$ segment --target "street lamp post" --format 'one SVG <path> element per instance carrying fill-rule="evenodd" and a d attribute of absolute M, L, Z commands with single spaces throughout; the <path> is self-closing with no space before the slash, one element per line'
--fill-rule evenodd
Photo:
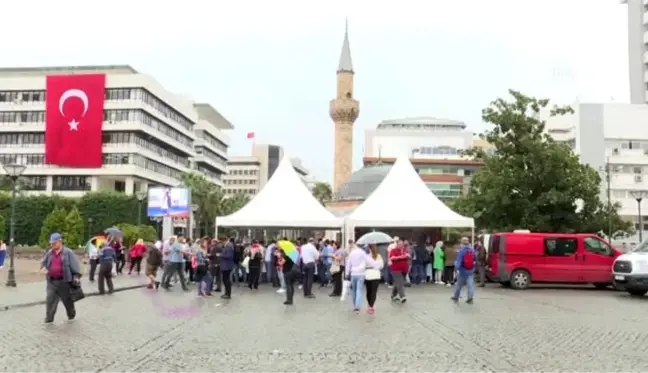
<path fill-rule="evenodd" d="M 642 232 L 643 230 L 642 218 L 641 207 L 641 203 L 644 198 L 648 197 L 648 191 L 638 190 L 630 192 L 631 197 L 637 201 L 637 218 L 638 224 L 639 242 L 641 243 L 643 240 Z"/>
<path fill-rule="evenodd" d="M 17 180 L 25 170 L 27 166 L 16 164 L 8 164 L 3 166 L 6 173 L 10 178 L 12 182 L 11 212 L 10 219 L 10 265 L 8 273 L 8 278 L 6 284 L 7 287 L 16 287 L 17 285 L 15 277 L 15 211 L 17 187 Z"/>
<path fill-rule="evenodd" d="M 88 230 L 87 228 L 88 234 L 88 239 L 92 238 L 92 228 L 93 218 L 91 217 L 90 216 L 87 220 Z"/>
<path fill-rule="evenodd" d="M 145 191 L 140 191 L 136 192 L 136 197 L 138 201 L 138 206 L 137 225 L 141 225 L 142 204 L 142 203 L 145 198 L 146 198 L 147 194 Z"/>
<path fill-rule="evenodd" d="M 191 208 L 192 212 L 188 228 L 190 228 L 189 233 L 188 235 L 191 236 L 195 235 L 195 221 L 198 219 L 195 219 L 196 214 L 199 208 L 200 207 L 196 204 L 191 204 Z"/>

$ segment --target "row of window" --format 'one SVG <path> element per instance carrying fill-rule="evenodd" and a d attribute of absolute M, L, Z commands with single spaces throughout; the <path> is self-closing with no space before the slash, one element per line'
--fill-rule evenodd
<path fill-rule="evenodd" d="M 177 141 L 182 144 L 189 147 L 193 147 L 193 140 L 181 132 L 175 129 L 146 112 L 138 109 L 128 109 L 124 110 L 104 110 L 104 120 L 111 123 L 128 122 L 140 122 L 153 128 Z M 45 125 L 45 111 L 8 111 L 4 112 L 0 112 L 0 123 L 7 123 L 11 124 L 20 123 L 28 123 L 41 124 Z"/>
<path fill-rule="evenodd" d="M 229 195 L 236 194 L 254 195 L 256 193 L 256 189 L 224 189 L 224 193 Z"/>
<path fill-rule="evenodd" d="M 208 132 L 203 130 L 196 130 L 195 132 L 197 137 L 198 137 L 204 140 L 216 148 L 224 152 L 227 152 L 227 146 L 221 141 L 212 135 Z"/>
<path fill-rule="evenodd" d="M 567 238 L 557 237 L 555 238 L 546 238 L 544 243 L 545 245 L 545 251 L 548 256 L 570 256 L 576 253 L 578 246 L 578 240 L 575 238 Z M 599 240 L 590 237 L 584 239 L 584 246 L 586 251 L 603 255 L 608 256 L 611 254 L 611 249 Z"/>
<path fill-rule="evenodd" d="M 440 165 L 433 167 L 417 167 L 417 172 L 421 175 L 458 175 L 462 174 L 465 176 L 469 176 L 473 174 L 477 168 L 475 167 L 471 168 L 467 168 L 454 166 L 448 166 Z"/>
<path fill-rule="evenodd" d="M 202 155 L 219 165 L 226 166 L 226 162 L 227 160 L 223 157 L 205 147 L 199 146 L 195 147 L 195 149 L 196 155 Z"/>
<path fill-rule="evenodd" d="M 431 146 L 424 146 L 419 148 L 415 148 L 411 150 L 412 157 L 416 157 L 418 155 L 459 155 L 459 150 L 455 148 L 447 146 L 429 147 Z"/>
<path fill-rule="evenodd" d="M 182 172 L 168 166 L 162 163 L 137 154 L 121 153 L 103 154 L 103 165 L 124 165 L 133 164 L 151 171 L 180 180 L 182 179 Z M 44 158 L 44 154 L 0 154 L 0 164 L 20 164 L 32 166 L 45 166 Z"/>
<path fill-rule="evenodd" d="M 254 176 L 258 175 L 258 170 L 254 170 L 242 169 L 244 170 L 236 169 L 232 169 L 234 170 L 229 170 L 228 173 L 230 175 L 237 175 Z"/>
<path fill-rule="evenodd" d="M 227 180 L 224 180 L 224 184 L 227 185 L 253 185 L 257 184 L 257 180 L 255 179 L 231 179 Z"/>
<path fill-rule="evenodd" d="M 196 167 L 196 170 L 205 174 L 215 180 L 221 180 L 222 174 L 221 172 L 215 171 L 203 166 L 200 165 Z"/>
<path fill-rule="evenodd" d="M 194 123 L 145 89 L 141 88 L 107 88 L 105 91 L 105 100 L 111 102 L 116 102 L 134 100 L 141 101 L 159 112 L 164 116 L 172 120 L 188 130 L 192 130 Z M 29 90 L 27 91 L 0 91 L 0 102 L 12 102 L 16 103 L 23 102 L 43 102 L 47 99 L 45 90 Z"/>

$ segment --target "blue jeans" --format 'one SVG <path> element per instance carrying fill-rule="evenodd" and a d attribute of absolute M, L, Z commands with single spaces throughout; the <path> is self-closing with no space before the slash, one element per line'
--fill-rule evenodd
<path fill-rule="evenodd" d="M 424 281 L 425 279 L 425 264 L 421 263 L 413 263 L 410 275 L 412 283 L 417 285 Z"/>
<path fill-rule="evenodd" d="M 211 293 L 211 289 L 213 288 L 213 278 L 209 272 L 207 270 L 207 272 L 203 277 L 199 283 L 197 285 L 197 291 L 198 295 L 200 295 L 204 293 Z"/>
<path fill-rule="evenodd" d="M 460 272 L 456 280 L 454 292 L 453 299 L 459 299 L 461 292 L 462 288 L 465 287 L 467 292 L 467 299 L 469 300 L 473 299 L 474 293 L 474 274 L 464 275 L 463 276 Z"/>
<path fill-rule="evenodd" d="M 355 275 L 351 277 L 351 297 L 353 304 L 353 308 L 356 310 L 360 309 L 362 301 L 362 294 L 364 287 L 364 275 Z"/>

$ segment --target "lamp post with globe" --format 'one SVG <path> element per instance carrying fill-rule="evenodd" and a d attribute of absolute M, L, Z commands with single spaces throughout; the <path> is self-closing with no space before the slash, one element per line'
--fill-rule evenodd
<path fill-rule="evenodd" d="M 137 222 L 138 226 L 141 225 L 142 205 L 142 203 L 147 196 L 147 192 L 143 191 L 139 191 L 137 192 L 136 193 L 136 197 L 138 201 L 138 209 Z"/>
<path fill-rule="evenodd" d="M 18 178 L 22 175 L 26 168 L 26 166 L 18 164 L 8 164 L 3 166 L 7 176 L 11 179 L 12 183 L 11 209 L 9 238 L 10 244 L 10 263 L 6 285 L 8 287 L 16 287 L 17 285 L 15 275 L 15 210 L 16 204 L 17 184 Z"/>
<path fill-rule="evenodd" d="M 639 238 L 639 243 L 641 243 L 643 239 L 643 226 L 642 219 L 641 204 L 642 200 L 648 197 L 648 191 L 642 190 L 636 190 L 634 191 L 630 191 L 630 196 L 637 201 L 637 227 Z"/>

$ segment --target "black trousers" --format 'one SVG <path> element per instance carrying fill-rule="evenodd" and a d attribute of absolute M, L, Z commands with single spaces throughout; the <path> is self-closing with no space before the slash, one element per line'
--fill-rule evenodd
<path fill-rule="evenodd" d="M 217 266 L 210 266 L 210 271 L 213 278 L 214 279 L 215 291 L 221 291 L 222 281 L 222 276 L 220 268 L 220 266 L 215 265 Z"/>
<path fill-rule="evenodd" d="M 225 291 L 224 295 L 229 296 L 231 296 L 232 284 L 232 270 L 223 270 L 222 272 L 221 270 L 221 275 Z"/>
<path fill-rule="evenodd" d="M 98 290 L 100 294 L 104 294 L 106 285 L 107 285 L 108 289 L 108 293 L 113 293 L 114 289 L 112 278 L 112 271 L 113 265 L 112 261 L 107 263 L 102 263 L 99 265 L 98 278 Z"/>
<path fill-rule="evenodd" d="M 249 267 L 248 282 L 248 287 L 251 289 L 258 289 L 259 284 L 260 280 L 261 271 L 261 267 Z"/>
<path fill-rule="evenodd" d="M 292 270 L 288 272 L 284 272 L 284 278 L 286 289 L 286 304 L 293 304 L 293 300 L 295 291 L 295 284 L 300 275 L 299 267 L 295 266 Z"/>
<path fill-rule="evenodd" d="M 455 267 L 454 265 L 452 266 L 445 266 L 442 276 L 442 281 L 447 284 L 448 283 L 454 283 L 454 277 Z"/>
<path fill-rule="evenodd" d="M 129 272 L 130 275 L 132 272 L 134 268 L 139 276 L 141 269 L 142 257 L 139 257 L 135 258 L 131 258 Z"/>
<path fill-rule="evenodd" d="M 189 277 L 189 282 L 194 282 L 195 280 L 195 272 L 192 266 L 191 261 L 192 260 L 187 260 L 186 259 L 184 268 L 187 273 L 188 273 Z"/>
<path fill-rule="evenodd" d="M 116 264 L 116 272 L 119 274 L 121 274 L 126 262 L 125 257 L 125 255 L 122 250 L 121 252 L 117 253 L 116 255 L 117 259 Z"/>
<path fill-rule="evenodd" d="M 90 265 L 89 272 L 89 279 L 91 282 L 95 280 L 95 276 L 98 264 L 98 259 L 90 259 L 89 262 L 89 267 Z"/>
<path fill-rule="evenodd" d="M 61 301 L 65 307 L 68 319 L 73 319 L 76 315 L 75 306 L 70 293 L 70 283 L 64 280 L 56 279 L 48 279 L 46 291 L 46 311 L 45 322 L 53 322 L 57 309 L 59 301 Z"/>
<path fill-rule="evenodd" d="M 173 262 L 169 262 L 165 267 L 163 278 L 165 282 L 163 284 L 163 288 L 168 289 L 170 285 L 170 281 L 174 273 L 177 273 L 180 281 L 181 286 L 183 290 L 188 290 L 185 280 L 184 271 L 184 267 L 183 263 L 179 262 L 177 263 Z"/>
<path fill-rule="evenodd" d="M 375 279 L 377 280 L 365 280 L 366 292 L 366 297 L 369 307 L 373 307 L 377 298 L 377 294 L 380 281 L 380 279 Z"/>
<path fill-rule="evenodd" d="M 309 264 L 304 264 L 303 269 L 304 274 L 303 285 L 303 292 L 304 296 L 308 296 L 312 295 L 312 288 L 314 279 L 315 269 L 315 263 L 307 263 Z"/>
<path fill-rule="evenodd" d="M 342 268 L 339 272 L 335 273 L 332 274 L 333 285 L 333 289 L 332 294 L 337 296 L 341 295 L 343 282 L 343 271 Z"/>

